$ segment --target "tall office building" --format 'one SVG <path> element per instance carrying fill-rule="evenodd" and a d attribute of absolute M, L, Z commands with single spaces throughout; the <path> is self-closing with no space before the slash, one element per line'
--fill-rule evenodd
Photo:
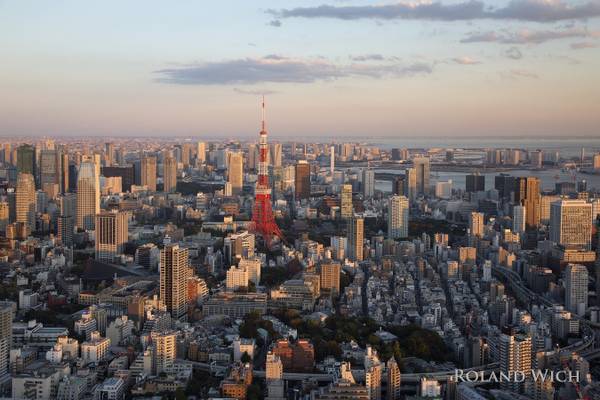
<path fill-rule="evenodd" d="M 408 168 L 405 170 L 404 189 L 404 195 L 409 198 L 410 201 L 415 201 L 417 194 L 417 174 L 415 168 Z"/>
<path fill-rule="evenodd" d="M 87 161 L 80 163 L 77 180 L 77 191 L 76 224 L 77 228 L 84 230 L 94 230 L 95 226 L 95 216 L 100 212 L 100 192 L 98 170 L 93 162 Z"/>
<path fill-rule="evenodd" d="M 526 207 L 519 205 L 513 207 L 513 219 L 512 228 L 513 232 L 521 234 L 525 233 L 526 227 Z"/>
<path fill-rule="evenodd" d="M 60 185 L 61 193 L 65 193 L 69 191 L 71 183 L 70 180 L 70 176 L 69 167 L 70 169 L 69 155 L 67 152 L 63 152 L 61 156 L 61 183 Z"/>
<path fill-rule="evenodd" d="M 366 168 L 368 169 L 363 169 L 362 174 L 362 184 L 363 194 L 364 198 L 369 198 L 373 197 L 374 193 L 375 181 L 375 173 L 373 170 Z"/>
<path fill-rule="evenodd" d="M 340 294 L 340 284 L 341 264 L 330 260 L 321 263 L 320 268 L 320 285 L 321 289 L 328 291 L 332 294 L 336 296 Z"/>
<path fill-rule="evenodd" d="M 171 156 L 164 157 L 163 168 L 163 180 L 164 192 L 168 193 L 176 191 L 177 181 L 177 162 L 175 158 Z"/>
<path fill-rule="evenodd" d="M 184 168 L 188 168 L 190 165 L 191 161 L 192 147 L 191 143 L 184 143 L 181 147 L 181 161 L 182 163 Z"/>
<path fill-rule="evenodd" d="M 395 195 L 389 198 L 388 203 L 388 238 L 395 239 L 403 239 L 408 237 L 409 215 L 409 201 L 408 197 Z"/>
<path fill-rule="evenodd" d="M 484 214 L 477 212 L 471 212 L 469 215 L 469 223 L 470 235 L 478 237 L 483 237 L 484 231 Z"/>
<path fill-rule="evenodd" d="M 565 199 L 551 203 L 550 214 L 550 240 L 566 248 L 590 250 L 592 242 L 592 204 L 588 203 L 584 200 L 568 200 Z"/>
<path fill-rule="evenodd" d="M 394 178 L 392 186 L 392 194 L 395 195 L 404 196 L 408 197 L 408 195 L 405 191 L 405 183 L 406 175 L 399 175 Z"/>
<path fill-rule="evenodd" d="M 141 161 L 141 185 L 147 186 L 149 191 L 156 192 L 157 170 L 157 160 L 155 156 L 144 156 Z"/>
<path fill-rule="evenodd" d="M 481 191 L 485 191 L 485 176 L 480 175 L 478 172 L 474 174 L 470 174 L 466 176 L 466 186 L 465 191 L 469 193 L 477 192 Z"/>
<path fill-rule="evenodd" d="M 113 164 L 114 160 L 114 144 L 110 142 L 106 142 L 108 143 L 105 143 L 105 155 L 104 153 L 105 166 L 110 166 Z"/>
<path fill-rule="evenodd" d="M 330 148 L 330 174 L 333 178 L 334 175 L 335 169 L 335 147 L 332 145 Z"/>
<path fill-rule="evenodd" d="M 499 197 L 506 200 L 510 200 L 512 198 L 512 194 L 515 190 L 515 186 L 516 178 L 513 176 L 505 174 L 500 174 L 495 176 L 494 183 L 494 188 L 499 192 Z M 515 203 L 520 203 L 519 201 Z"/>
<path fill-rule="evenodd" d="M 310 164 L 305 160 L 301 160 L 296 164 L 295 173 L 295 200 L 301 200 L 310 198 Z"/>
<path fill-rule="evenodd" d="M 13 304 L 9 302 L 0 302 L 0 380 L 5 380 L 3 379 L 9 372 L 9 360 L 12 338 L 13 307 Z"/>
<path fill-rule="evenodd" d="M 238 195 L 242 192 L 243 186 L 243 153 L 237 152 L 229 153 L 228 172 L 228 181 L 231 185 L 232 193 L 234 196 Z"/>
<path fill-rule="evenodd" d="M 565 308 L 569 311 L 581 316 L 585 315 L 588 304 L 588 271 L 586 266 L 578 264 L 568 264 L 564 272 L 565 276 L 564 280 L 565 292 Z"/>
<path fill-rule="evenodd" d="M 120 211 L 103 211 L 96 215 L 95 226 L 95 248 L 96 260 L 110 263 L 114 262 L 117 257 L 123 254 L 125 246 L 128 240 L 128 213 Z"/>
<path fill-rule="evenodd" d="M 16 190 L 16 222 L 23 222 L 31 231 L 35 231 L 36 213 L 36 199 L 35 182 L 32 174 L 26 173 L 19 173 L 18 176 Z"/>
<path fill-rule="evenodd" d="M 508 376 L 514 376 L 515 372 L 523 373 L 527 378 L 531 374 L 532 360 L 532 347 L 531 336 L 520 334 L 515 335 L 502 333 L 499 338 L 498 349 L 500 361 L 500 371 Z M 503 390 L 511 390 L 517 392 L 524 384 L 515 378 L 510 380 L 504 380 L 500 385 Z"/>
<path fill-rule="evenodd" d="M 353 215 L 353 209 L 352 188 L 352 184 L 345 184 L 341 186 L 340 201 L 340 215 L 342 219 L 351 218 Z"/>
<path fill-rule="evenodd" d="M 197 152 L 196 156 L 197 160 L 198 163 L 202 164 L 206 162 L 206 143 L 204 142 L 198 142 L 197 145 Z"/>
<path fill-rule="evenodd" d="M 37 172 L 36 163 L 36 152 L 35 147 L 28 144 L 23 144 L 17 148 L 17 172 L 22 173 L 30 174 L 35 177 Z"/>
<path fill-rule="evenodd" d="M 352 261 L 363 261 L 363 251 L 364 229 L 364 220 L 362 217 L 354 216 L 348 220 L 347 224 L 348 250 L 347 248 L 348 258 Z"/>
<path fill-rule="evenodd" d="M 413 162 L 414 168 L 416 172 L 416 184 L 417 194 L 424 194 L 424 195 L 429 193 L 430 179 L 430 161 L 429 157 L 414 157 Z"/>
<path fill-rule="evenodd" d="M 173 318 L 178 319 L 184 318 L 186 313 L 186 282 L 188 277 L 192 276 L 192 272 L 189 266 L 188 253 L 188 249 L 182 248 L 175 244 L 168 244 L 161 250 L 160 259 L 160 298 Z"/>
<path fill-rule="evenodd" d="M 524 205 L 526 209 L 526 226 L 534 228 L 540 224 L 541 206 L 540 180 L 536 177 L 518 177 L 515 182 L 515 188 L 514 201 L 515 203 Z"/>
<path fill-rule="evenodd" d="M 270 149 L 270 164 L 274 167 L 281 167 L 282 165 L 282 147 L 281 143 L 272 143 Z"/>
<path fill-rule="evenodd" d="M 58 150 L 42 150 L 40 154 L 40 186 L 42 189 L 49 184 L 56 184 L 60 188 L 62 181 L 62 153 Z"/>
<path fill-rule="evenodd" d="M 401 400 L 401 374 L 400 369 L 393 355 L 388 361 L 386 365 L 387 367 L 387 400 Z"/>
<path fill-rule="evenodd" d="M 63 245 L 68 247 L 73 245 L 74 218 L 71 216 L 59 215 L 57 218 L 57 236 L 60 241 Z"/>

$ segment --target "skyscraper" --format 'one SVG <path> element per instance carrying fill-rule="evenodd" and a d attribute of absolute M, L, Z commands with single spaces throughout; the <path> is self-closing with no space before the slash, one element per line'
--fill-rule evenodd
<path fill-rule="evenodd" d="M 35 182 L 33 176 L 28 173 L 19 173 L 18 176 L 16 190 L 16 222 L 23 222 L 31 231 L 35 230 L 36 210 L 36 199 Z"/>
<path fill-rule="evenodd" d="M 270 153 L 270 160 L 271 160 L 270 164 L 274 167 L 281 167 L 282 165 L 282 147 L 281 143 L 273 143 L 271 144 Z"/>
<path fill-rule="evenodd" d="M 340 201 L 340 215 L 342 219 L 351 218 L 353 215 L 353 209 L 352 188 L 352 184 L 345 184 L 341 186 Z"/>
<path fill-rule="evenodd" d="M 404 195 L 409 198 L 410 201 L 414 201 L 416 197 L 417 193 L 417 174 L 415 168 L 408 168 L 405 170 L 404 189 Z"/>
<path fill-rule="evenodd" d="M 348 258 L 353 261 L 363 261 L 363 251 L 364 229 L 364 220 L 362 217 L 354 216 L 348 220 L 347 225 L 348 247 Z"/>
<path fill-rule="evenodd" d="M 481 191 L 485 191 L 485 176 L 480 175 L 478 172 L 474 174 L 470 174 L 466 176 L 466 186 L 465 191 L 469 193 L 477 192 Z"/>
<path fill-rule="evenodd" d="M 330 174 L 333 178 L 334 175 L 335 167 L 335 147 L 332 145 L 330 148 Z"/>
<path fill-rule="evenodd" d="M 484 229 L 484 214 L 477 212 L 471 212 L 469 215 L 469 223 L 470 235 L 478 237 L 483 237 Z"/>
<path fill-rule="evenodd" d="M 405 191 L 405 185 L 406 175 L 399 175 L 395 177 L 392 186 L 392 194 L 401 196 L 405 196 L 408 197 L 408 195 Z"/>
<path fill-rule="evenodd" d="M 160 259 L 160 298 L 173 318 L 178 319 L 184 318 L 186 313 L 186 282 L 188 277 L 192 275 L 192 271 L 189 267 L 188 253 L 188 249 L 182 248 L 175 244 L 168 244 L 161 250 Z"/>
<path fill-rule="evenodd" d="M 429 193 L 430 179 L 430 161 L 429 157 L 414 157 L 413 162 L 414 168 L 416 172 L 416 184 L 417 194 L 424 194 L 424 195 Z"/>
<path fill-rule="evenodd" d="M 365 198 L 369 198 L 373 197 L 374 193 L 375 179 L 375 174 L 373 170 L 366 168 L 368 169 L 363 169 L 362 174 L 362 181 L 363 195 Z"/>
<path fill-rule="evenodd" d="M 197 161 L 198 163 L 202 164 L 206 162 L 206 143 L 204 142 L 198 142 L 197 145 L 197 155 L 196 153 Z"/>
<path fill-rule="evenodd" d="M 175 192 L 177 184 L 177 162 L 175 158 L 171 156 L 167 156 L 164 158 L 163 169 L 163 186 L 164 192 L 170 193 L 171 192 Z"/>
<path fill-rule="evenodd" d="M 42 150 L 40 154 L 40 187 L 43 188 L 47 184 L 56 184 L 60 187 L 62 179 L 61 177 L 62 171 L 62 153 L 58 150 Z"/>
<path fill-rule="evenodd" d="M 26 173 L 35 176 L 37 172 L 36 164 L 36 160 L 35 147 L 28 144 L 23 144 L 17 148 L 17 171 L 21 173 Z"/>
<path fill-rule="evenodd" d="M 526 224 L 526 207 L 519 205 L 513 207 L 513 222 L 512 227 L 513 232 L 521 234 L 525 232 Z"/>
<path fill-rule="evenodd" d="M 310 198 L 310 167 L 309 163 L 305 160 L 301 160 L 296 164 L 295 175 L 295 199 L 298 200 L 306 199 Z"/>
<path fill-rule="evenodd" d="M 565 285 L 565 308 L 569 311 L 581 316 L 585 315 L 588 304 L 588 271 L 586 266 L 578 264 L 568 264 L 565 270 L 565 277 L 564 281 Z"/>
<path fill-rule="evenodd" d="M 77 180 L 77 207 L 76 211 L 77 215 L 76 221 L 76 225 L 79 229 L 88 230 L 94 230 L 95 226 L 95 216 L 100 212 L 100 198 L 99 177 L 97 173 L 97 169 L 94 163 L 89 161 L 85 161 L 80 164 Z"/>
<path fill-rule="evenodd" d="M 96 260 L 110 263 L 114 262 L 116 258 L 124 252 L 125 245 L 128 240 L 128 213 L 120 211 L 103 211 L 96 215 L 95 230 L 95 248 Z"/>
<path fill-rule="evenodd" d="M 232 195 L 238 195 L 242 192 L 243 186 L 243 154 L 239 152 L 229 153 L 228 172 L 228 181 L 231 185 Z"/>
<path fill-rule="evenodd" d="M 551 203 L 550 209 L 550 240 L 558 244 L 567 248 L 590 250 L 592 242 L 592 204 L 588 203 L 584 200 L 568 200 L 564 199 Z"/>
<path fill-rule="evenodd" d="M 149 191 L 155 192 L 156 190 L 157 164 L 157 160 L 155 156 L 144 156 L 141 161 L 141 185 L 147 186 Z"/>
<path fill-rule="evenodd" d="M 515 182 L 515 196 L 514 201 L 515 203 L 524 205 L 526 209 L 526 226 L 534 228 L 540 224 L 541 206 L 540 180 L 536 177 L 518 177 Z"/>
<path fill-rule="evenodd" d="M 392 239 L 402 239 L 408 237 L 409 213 L 409 201 L 408 197 L 395 195 L 389 198 L 388 203 L 388 237 Z"/>
<path fill-rule="evenodd" d="M 368 391 L 370 400 L 381 400 L 382 373 L 382 364 L 378 357 L 377 352 L 369 345 L 367 345 L 364 359 L 365 377 L 365 385 Z"/>

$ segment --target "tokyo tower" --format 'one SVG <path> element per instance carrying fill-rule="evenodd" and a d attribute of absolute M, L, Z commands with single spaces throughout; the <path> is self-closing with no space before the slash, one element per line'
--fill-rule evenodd
<path fill-rule="evenodd" d="M 279 228 L 274 219 L 271 200 L 271 190 L 269 185 L 268 166 L 268 157 L 269 147 L 267 141 L 267 133 L 265 125 L 265 104 L 263 95 L 262 104 L 262 128 L 259 135 L 259 150 L 258 179 L 255 190 L 255 200 L 252 217 L 254 233 L 261 235 L 266 245 L 270 246 L 272 239 L 276 236 L 282 240 L 283 236 Z"/>

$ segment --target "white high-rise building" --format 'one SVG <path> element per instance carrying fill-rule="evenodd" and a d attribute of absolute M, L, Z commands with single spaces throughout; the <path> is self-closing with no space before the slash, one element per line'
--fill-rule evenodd
<path fill-rule="evenodd" d="M 227 290 L 233 291 L 237 290 L 242 287 L 248 287 L 249 279 L 248 272 L 245 267 L 239 266 L 231 266 L 226 274 L 226 286 Z"/>
<path fill-rule="evenodd" d="M 409 201 L 408 197 L 395 195 L 388 199 L 388 237 L 394 239 L 402 239 L 408 237 L 409 213 Z"/>
<path fill-rule="evenodd" d="M 266 400 L 285 400 L 285 394 L 283 376 L 283 364 L 279 356 L 270 351 L 268 351 L 266 358 L 265 375 L 267 387 L 267 395 Z"/>
<path fill-rule="evenodd" d="M 558 244 L 567 248 L 574 248 L 587 250 L 591 249 L 592 232 L 592 205 L 584 200 L 566 200 L 564 199 L 551 204 L 550 221 L 550 240 Z"/>
<path fill-rule="evenodd" d="M 513 232 L 521 234 L 525 233 L 526 227 L 526 209 L 523 205 L 518 205 L 513 207 Z"/>
<path fill-rule="evenodd" d="M 334 175 L 335 167 L 335 148 L 336 147 L 332 146 L 330 148 L 330 174 L 333 178 Z"/>
<path fill-rule="evenodd" d="M 368 198 L 373 197 L 374 193 L 375 181 L 375 173 L 373 170 L 366 168 L 368 169 L 363 169 L 362 174 L 362 179 L 363 197 Z"/>
<path fill-rule="evenodd" d="M 203 163 L 206 161 L 206 143 L 204 142 L 198 142 L 197 145 L 197 151 L 196 158 L 197 156 L 197 161 L 202 164 Z"/>
<path fill-rule="evenodd" d="M 367 345 L 364 359 L 365 377 L 365 384 L 367 388 L 370 400 L 381 400 L 382 373 L 382 364 L 378 357 L 377 352 L 369 345 Z"/>
<path fill-rule="evenodd" d="M 84 230 L 95 230 L 95 216 L 100 212 L 100 190 L 98 170 L 100 168 L 93 162 L 89 161 L 85 161 L 80 164 L 77 181 L 77 206 L 76 211 L 77 215 L 76 222 L 77 227 Z"/>
<path fill-rule="evenodd" d="M 588 305 L 588 271 L 586 266 L 578 264 L 568 264 L 565 270 L 565 277 L 564 281 L 565 289 L 565 306 L 567 310 L 582 316 L 584 315 Z"/>
<path fill-rule="evenodd" d="M 261 266 L 262 264 L 260 258 L 256 257 L 251 258 L 242 258 L 239 263 L 238 266 L 247 270 L 248 276 L 248 280 L 253 282 L 257 286 L 259 285 L 261 277 Z"/>

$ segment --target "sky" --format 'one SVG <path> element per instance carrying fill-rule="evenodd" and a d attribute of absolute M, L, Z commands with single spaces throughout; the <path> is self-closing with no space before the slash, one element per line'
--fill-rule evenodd
<path fill-rule="evenodd" d="M 355 137 L 411 137 L 600 136 L 600 0 L 523 0 L 381 1 L 357 0 L 251 1 L 59 0 L 0 0 L 0 136 L 190 136 L 246 138 L 256 135 L 260 127 L 260 95 L 266 96 L 269 135 L 280 139 Z"/>

